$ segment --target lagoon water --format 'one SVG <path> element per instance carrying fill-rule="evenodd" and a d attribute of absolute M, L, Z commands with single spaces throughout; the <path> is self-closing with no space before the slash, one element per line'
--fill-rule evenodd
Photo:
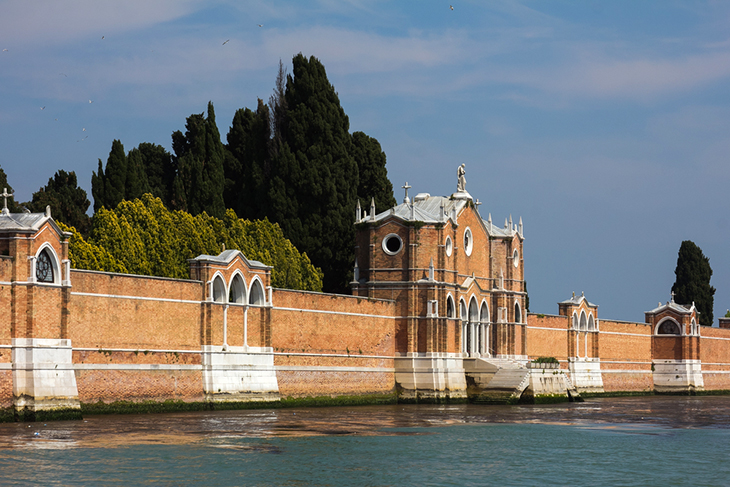
<path fill-rule="evenodd" d="M 311 408 L 88 417 L 83 421 L 0 424 L 0 485 L 148 485 L 357 486 L 604 485 L 617 486 L 730 485 L 730 397 L 676 397 L 652 396 L 637 398 L 606 398 L 554 405 L 504 406 L 455 405 L 402 405 L 363 407 Z"/>

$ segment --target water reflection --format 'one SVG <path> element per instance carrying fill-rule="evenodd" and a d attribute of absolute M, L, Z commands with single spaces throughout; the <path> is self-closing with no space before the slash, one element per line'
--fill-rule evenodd
<path fill-rule="evenodd" d="M 193 444 L 215 448 L 266 453 L 280 453 L 279 449 L 265 445 L 239 444 L 238 440 L 246 438 L 288 438 L 330 436 L 395 436 L 428 434 L 428 428 L 457 425 L 515 423 L 577 426 L 590 429 L 603 429 L 629 434 L 646 434 L 666 435 L 666 428 L 727 428 L 730 415 L 730 397 L 678 397 L 651 396 L 636 398 L 602 398 L 584 402 L 552 405 L 501 406 L 459 405 L 408 405 L 281 409 L 270 410 L 199 412 L 167 414 L 90 416 L 83 421 L 0 424 L 0 449 L 21 449 L 44 450 L 82 448 L 115 448 L 132 445 L 180 445 Z"/>

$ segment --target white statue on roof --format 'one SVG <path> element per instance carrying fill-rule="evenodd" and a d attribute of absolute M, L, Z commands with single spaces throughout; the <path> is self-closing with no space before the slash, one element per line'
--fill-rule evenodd
<path fill-rule="evenodd" d="M 457 192 L 464 192 L 466 191 L 465 187 L 466 183 L 465 172 L 465 164 L 463 163 L 458 167 L 457 174 L 458 178 L 457 187 Z"/>

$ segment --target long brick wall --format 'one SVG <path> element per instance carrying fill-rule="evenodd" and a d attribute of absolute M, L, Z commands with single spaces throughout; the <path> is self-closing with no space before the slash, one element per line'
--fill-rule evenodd
<path fill-rule="evenodd" d="M 346 296 L 278 290 L 273 293 L 273 307 L 271 322 L 272 346 L 274 350 L 280 392 L 282 396 L 297 396 L 352 394 L 379 394 L 394 392 L 395 324 L 395 305 L 393 301 Z"/>

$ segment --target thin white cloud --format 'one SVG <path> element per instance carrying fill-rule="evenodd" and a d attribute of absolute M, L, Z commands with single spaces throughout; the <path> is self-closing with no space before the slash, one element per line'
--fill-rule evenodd
<path fill-rule="evenodd" d="M 5 45 L 16 47 L 54 43 L 61 43 L 91 35 L 106 35 L 150 26 L 182 17 L 189 14 L 205 2 L 201 0 L 126 0 L 122 1 L 76 0 L 59 1 L 55 0 L 12 0 L 3 3 L 0 18 L 0 35 Z"/>

